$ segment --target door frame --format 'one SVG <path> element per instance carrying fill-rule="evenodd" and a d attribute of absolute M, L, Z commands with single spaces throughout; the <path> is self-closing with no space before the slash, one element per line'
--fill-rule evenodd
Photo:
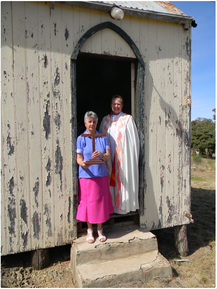
<path fill-rule="evenodd" d="M 140 144 L 139 171 L 139 205 L 140 215 L 143 216 L 144 214 L 144 205 L 145 183 L 145 143 L 144 112 L 145 82 L 145 64 L 143 60 L 142 56 L 139 50 L 136 45 L 126 32 L 112 22 L 103 22 L 91 28 L 81 37 L 77 43 L 71 56 L 71 68 L 70 72 L 71 82 L 71 121 L 72 143 L 72 160 L 73 196 L 73 219 L 76 220 L 76 215 L 78 200 L 78 178 L 76 156 L 77 123 L 77 99 L 76 76 L 76 63 L 78 55 L 82 47 L 86 40 L 99 31 L 107 28 L 112 30 L 115 32 L 126 41 L 133 51 L 136 57 L 135 74 L 135 95 L 134 104 L 135 120 L 137 127 L 139 136 Z"/>

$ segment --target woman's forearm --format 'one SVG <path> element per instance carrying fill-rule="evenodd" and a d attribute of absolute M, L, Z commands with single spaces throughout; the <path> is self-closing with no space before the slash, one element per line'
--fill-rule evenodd
<path fill-rule="evenodd" d="M 84 168 L 85 168 L 85 169 L 89 167 L 89 165 L 86 165 L 84 161 L 83 160 L 83 155 L 78 153 L 77 154 L 77 161 L 78 165 L 79 165 Z"/>
<path fill-rule="evenodd" d="M 106 153 L 102 153 L 100 154 L 100 158 L 105 161 L 108 161 L 110 157 L 110 155 L 109 150 L 106 150 Z"/>

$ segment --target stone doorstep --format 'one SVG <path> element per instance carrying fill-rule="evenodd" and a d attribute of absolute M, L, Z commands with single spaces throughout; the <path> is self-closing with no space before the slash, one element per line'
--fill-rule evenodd
<path fill-rule="evenodd" d="M 129 230 L 122 231 L 114 230 L 105 232 L 107 238 L 106 242 L 102 243 L 97 238 L 94 244 L 88 244 L 86 240 L 86 235 L 75 240 L 72 246 L 71 253 L 71 260 L 74 259 L 74 264 L 79 265 L 91 263 L 96 263 L 109 260 L 114 259 L 122 258 L 123 256 L 127 257 L 136 254 L 144 253 L 152 251 L 158 250 L 157 240 L 155 236 L 149 232 L 145 232 L 142 230 L 134 229 L 133 231 Z"/>
<path fill-rule="evenodd" d="M 156 236 L 150 232 L 142 230 L 137 227 L 135 227 L 128 229 L 124 228 L 118 229 L 116 228 L 106 229 L 105 233 L 107 237 L 107 241 L 103 243 L 96 239 L 93 245 L 86 242 L 86 234 L 73 242 L 71 250 L 71 268 L 73 272 L 73 277 L 76 284 L 79 288 L 90 287 L 116 287 L 117 284 L 123 284 L 127 282 L 134 282 L 139 281 L 146 282 L 157 277 L 172 277 L 172 269 L 169 262 L 158 252 L 158 246 Z"/>
<path fill-rule="evenodd" d="M 76 283 L 80 288 L 89 287 L 110 287 L 114 286 L 118 284 L 123 284 L 127 282 L 137 281 L 141 281 L 144 283 L 151 279 L 159 277 L 170 278 L 172 277 L 172 269 L 169 262 L 157 251 L 151 251 L 153 252 L 144 253 L 130 256 L 126 258 L 124 257 L 119 259 L 107 261 L 99 263 L 81 265 L 76 267 Z"/>

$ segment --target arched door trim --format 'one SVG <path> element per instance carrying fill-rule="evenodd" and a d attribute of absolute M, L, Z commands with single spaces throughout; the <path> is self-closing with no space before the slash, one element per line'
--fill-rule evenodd
<path fill-rule="evenodd" d="M 135 105 L 135 120 L 138 130 L 140 141 L 140 148 L 139 171 L 139 197 L 140 215 L 144 215 L 144 202 L 145 180 L 145 150 L 144 135 L 145 131 L 144 126 L 144 107 L 145 83 L 144 85 L 145 77 L 145 64 L 142 57 L 141 53 L 136 45 L 126 32 L 112 22 L 105 22 L 94 26 L 87 31 L 79 40 L 71 56 L 71 110 L 72 116 L 71 120 L 72 130 L 72 150 L 73 180 L 73 215 L 74 219 L 76 218 L 78 185 L 77 176 L 76 148 L 77 128 L 77 101 L 76 78 L 76 61 L 79 53 L 82 47 L 86 40 L 99 31 L 107 28 L 112 30 L 115 32 L 126 41 L 133 51 L 137 59 L 136 78 Z"/>

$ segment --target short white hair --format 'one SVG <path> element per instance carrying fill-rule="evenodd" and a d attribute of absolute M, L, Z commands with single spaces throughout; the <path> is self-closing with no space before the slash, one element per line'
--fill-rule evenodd
<path fill-rule="evenodd" d="M 95 118 L 98 124 L 98 117 L 96 113 L 92 111 L 87 111 L 85 114 L 84 119 L 84 123 L 86 123 L 89 118 Z"/>

